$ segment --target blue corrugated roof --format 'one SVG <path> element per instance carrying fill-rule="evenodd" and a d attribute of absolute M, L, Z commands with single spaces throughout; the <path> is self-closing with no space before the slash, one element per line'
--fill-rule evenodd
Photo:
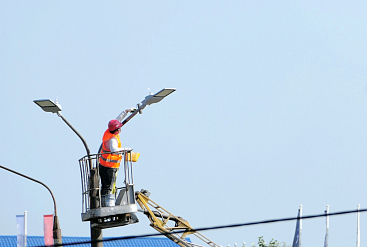
<path fill-rule="evenodd" d="M 113 241 L 107 241 L 103 243 L 104 247 L 164 247 L 177 247 L 178 245 L 172 241 L 167 238 L 149 237 L 144 238 L 125 239 Z M 0 236 L 0 247 L 13 247 L 17 246 L 17 236 Z M 27 236 L 27 247 L 38 246 L 44 246 L 44 240 L 43 236 Z M 63 244 L 70 243 L 75 243 L 86 242 L 90 241 L 90 237 L 62 237 Z M 70 245 L 71 247 L 75 246 L 76 247 L 90 247 L 90 243 L 84 244 Z M 110 238 L 103 238 L 107 240 Z M 190 241 L 189 239 L 186 240 Z"/>

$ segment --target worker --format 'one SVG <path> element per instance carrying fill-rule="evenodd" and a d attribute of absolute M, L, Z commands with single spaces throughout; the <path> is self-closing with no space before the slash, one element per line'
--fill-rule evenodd
<path fill-rule="evenodd" d="M 108 124 L 108 129 L 104 133 L 101 146 L 99 152 L 101 154 L 99 160 L 99 172 L 102 186 L 101 190 L 102 202 L 102 207 L 111 206 L 115 206 L 115 189 L 116 175 L 123 157 L 122 153 L 114 153 L 121 151 L 130 151 L 133 149 L 127 148 L 122 148 L 119 134 L 120 134 L 122 125 L 122 121 L 126 116 L 130 112 L 134 112 L 136 108 L 130 108 L 120 113 L 116 119 L 111 120 Z"/>

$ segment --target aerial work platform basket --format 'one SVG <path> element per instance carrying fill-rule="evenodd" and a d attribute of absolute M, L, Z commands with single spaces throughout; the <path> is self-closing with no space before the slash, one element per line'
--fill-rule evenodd
<path fill-rule="evenodd" d="M 133 162 L 136 162 L 140 154 L 132 152 L 131 150 L 117 152 L 123 156 L 118 173 L 119 180 L 124 178 L 124 187 L 118 187 L 116 185 L 115 193 L 112 195 L 115 201 L 115 206 L 103 207 L 102 206 L 101 185 L 99 173 L 99 159 L 102 154 L 97 154 L 87 155 L 80 159 L 79 162 L 81 174 L 82 192 L 82 211 L 81 215 L 82 221 L 91 221 L 92 226 L 102 229 L 126 225 L 139 222 L 135 214 L 138 211 L 134 193 L 133 168 Z"/>

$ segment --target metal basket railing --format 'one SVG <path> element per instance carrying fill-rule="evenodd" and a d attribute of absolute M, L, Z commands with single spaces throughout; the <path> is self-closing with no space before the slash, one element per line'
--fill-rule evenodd
<path fill-rule="evenodd" d="M 97 197 L 99 208 L 101 207 L 101 183 L 99 177 L 99 160 L 101 153 L 97 154 L 86 155 L 79 160 L 80 170 L 81 174 L 82 196 L 82 213 L 84 213 L 91 209 L 90 204 L 90 196 L 93 192 L 99 195 Z M 121 189 L 125 188 L 130 185 L 133 185 L 134 181 L 133 179 L 132 150 L 122 150 L 124 151 L 114 152 L 114 154 L 119 154 L 124 155 L 120 165 L 119 171 L 123 170 L 124 180 L 125 187 L 116 187 L 115 197 Z M 97 171 L 96 175 L 98 179 L 98 188 L 94 188 L 94 190 L 90 184 L 91 169 L 95 169 Z"/>

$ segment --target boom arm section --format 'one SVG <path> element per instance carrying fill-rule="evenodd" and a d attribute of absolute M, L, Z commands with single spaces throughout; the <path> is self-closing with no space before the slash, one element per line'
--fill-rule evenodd
<path fill-rule="evenodd" d="M 203 241 L 208 245 L 212 247 L 219 247 L 219 246 L 206 237 L 200 233 L 194 230 L 187 221 L 180 217 L 175 216 L 149 198 L 150 192 L 143 190 L 140 192 L 136 192 L 136 201 L 142 209 L 143 213 L 147 215 L 151 223 L 150 226 L 157 230 L 159 232 L 163 234 L 168 238 L 176 243 L 181 247 L 185 247 L 202 246 L 197 244 L 188 242 L 185 238 L 189 235 L 192 234 Z M 173 221 L 176 223 L 173 227 L 168 225 L 168 221 Z"/>

